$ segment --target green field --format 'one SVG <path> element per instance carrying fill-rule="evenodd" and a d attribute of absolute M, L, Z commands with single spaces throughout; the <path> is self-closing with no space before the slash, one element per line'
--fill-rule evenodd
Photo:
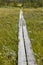
<path fill-rule="evenodd" d="M 32 46 L 34 53 L 34 55 L 36 59 L 37 65 L 43 65 L 43 9 L 42 8 L 38 8 L 36 9 L 24 9 L 23 12 L 24 10 L 24 15 L 26 22 L 28 31 L 28 35 L 30 38 Z"/>
<path fill-rule="evenodd" d="M 18 26 L 19 14 L 19 10 L 21 9 L 17 8 L 0 8 L 0 65 L 17 65 L 18 64 L 17 62 L 18 60 L 17 61 L 18 57 Z M 32 48 L 34 52 L 34 55 L 36 59 L 37 65 L 43 65 L 43 9 L 42 8 L 32 9 L 34 8 L 30 9 L 23 9 L 24 13 L 24 17 L 26 21 L 27 28 L 29 37 L 30 37 L 31 45 L 32 43 Z"/>
<path fill-rule="evenodd" d="M 17 64 L 17 60 L 18 48 L 18 23 L 19 13 L 19 9 L 17 8 L 0 8 L 0 65 L 16 65 Z"/>

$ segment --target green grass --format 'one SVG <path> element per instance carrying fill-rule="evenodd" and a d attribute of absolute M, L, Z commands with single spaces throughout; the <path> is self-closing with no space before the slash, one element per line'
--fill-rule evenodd
<path fill-rule="evenodd" d="M 18 21 L 19 13 L 19 9 L 17 8 L 0 8 L 0 65 L 16 65 L 17 64 L 17 60 L 18 48 Z"/>
<path fill-rule="evenodd" d="M 34 55 L 36 59 L 37 65 L 43 65 L 43 9 L 42 8 L 38 8 L 36 9 L 26 9 L 22 10 L 24 11 L 24 16 L 26 21 L 28 32 L 28 34 L 30 38 L 32 46 L 34 53 Z"/>

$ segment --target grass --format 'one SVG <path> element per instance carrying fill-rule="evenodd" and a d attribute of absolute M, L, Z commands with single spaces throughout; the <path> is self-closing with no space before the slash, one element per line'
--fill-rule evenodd
<path fill-rule="evenodd" d="M 23 12 L 24 10 L 24 15 L 26 22 L 28 31 L 28 35 L 31 41 L 32 46 L 35 58 L 36 58 L 37 65 L 43 65 L 43 8 L 38 8 L 36 9 L 24 9 Z"/>
<path fill-rule="evenodd" d="M 0 65 L 16 65 L 17 64 L 17 60 L 18 48 L 18 23 L 19 9 L 17 8 L 0 8 Z"/>

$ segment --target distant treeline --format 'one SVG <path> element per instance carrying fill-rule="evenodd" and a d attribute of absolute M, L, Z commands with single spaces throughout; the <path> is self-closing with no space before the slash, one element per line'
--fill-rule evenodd
<path fill-rule="evenodd" d="M 14 0 L 0 0 L 0 7 L 5 6 L 17 6 L 17 2 Z"/>
<path fill-rule="evenodd" d="M 3 6 L 10 6 L 8 5 L 13 6 L 17 6 L 18 2 L 20 4 L 21 3 L 23 7 L 43 7 L 43 0 L 0 0 L 0 7 Z"/>
<path fill-rule="evenodd" d="M 43 0 L 27 0 L 28 3 L 26 4 L 30 7 L 43 7 Z"/>

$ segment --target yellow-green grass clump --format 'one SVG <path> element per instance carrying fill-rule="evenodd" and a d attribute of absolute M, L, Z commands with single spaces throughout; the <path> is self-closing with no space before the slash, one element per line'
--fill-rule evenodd
<path fill-rule="evenodd" d="M 18 46 L 18 23 L 19 9 L 17 8 L 0 8 L 0 65 L 16 65 L 17 64 L 17 60 Z"/>
<path fill-rule="evenodd" d="M 32 46 L 33 52 L 34 50 L 34 55 L 36 59 L 37 65 L 43 65 L 43 9 L 42 8 L 39 8 L 35 9 L 24 9 L 23 12 L 24 10 L 24 15 L 26 22 L 28 31 L 28 35 L 30 39 Z"/>

